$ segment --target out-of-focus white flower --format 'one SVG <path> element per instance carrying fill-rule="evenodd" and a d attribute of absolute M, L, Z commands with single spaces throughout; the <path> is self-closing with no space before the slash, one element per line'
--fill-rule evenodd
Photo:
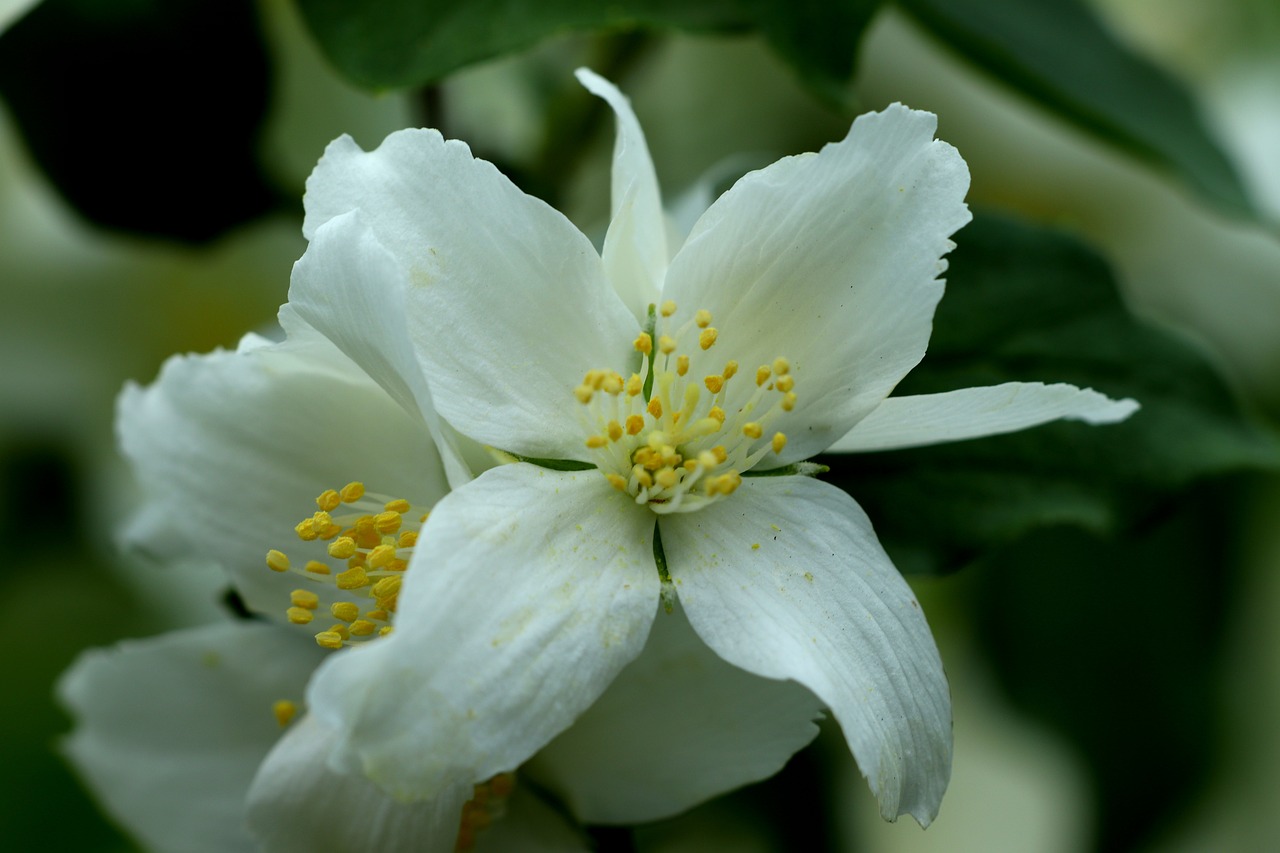
<path fill-rule="evenodd" d="M 924 354 L 952 233 L 966 222 L 967 168 L 952 147 L 933 139 L 935 117 L 898 106 L 859 118 L 843 141 L 750 174 L 712 205 L 683 240 L 666 222 L 643 134 L 625 99 L 605 80 L 582 70 L 581 82 L 613 106 L 620 128 L 613 169 L 613 218 L 600 254 L 561 214 L 525 195 L 463 145 L 431 131 L 398 132 L 369 154 L 345 138 L 332 144 L 308 183 L 306 233 L 312 244 L 295 269 L 289 306 L 389 389 L 428 386 L 442 417 L 462 433 L 519 461 L 487 471 L 443 500 L 427 522 L 401 597 L 401 619 L 389 639 L 325 663 L 308 693 L 311 707 L 336 733 L 335 761 L 403 798 L 424 797 L 516 767 L 572 723 L 643 648 L 661 599 L 680 605 L 700 638 L 728 663 L 766 678 L 795 680 L 814 692 L 833 712 L 888 819 L 908 812 L 925 825 L 935 816 L 951 767 L 950 705 L 940 661 L 917 602 L 882 550 L 865 515 L 845 493 L 798 473 L 803 460 L 823 450 L 906 446 L 998 433 L 1065 416 L 1100 423 L 1124 419 L 1137 405 L 1069 386 L 1018 383 L 915 398 L 885 398 Z"/>

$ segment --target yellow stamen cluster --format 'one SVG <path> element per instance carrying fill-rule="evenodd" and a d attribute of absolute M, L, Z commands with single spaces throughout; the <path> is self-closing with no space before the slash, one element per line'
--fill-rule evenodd
<path fill-rule="evenodd" d="M 585 443 L 605 478 L 616 488 L 660 513 L 692 510 L 733 493 L 742 483 L 742 475 L 769 453 L 780 454 L 787 444 L 782 431 L 765 436 L 771 423 L 796 407 L 795 379 L 788 360 L 780 357 L 756 370 L 754 388 L 732 380 L 739 374 L 739 362 L 729 359 L 720 370 L 699 376 L 690 375 L 694 365 L 703 364 L 721 337 L 710 312 L 702 308 L 681 323 L 674 301 L 662 303 L 653 333 L 643 332 L 632 343 L 641 360 L 640 370 L 628 377 L 611 370 L 589 370 L 573 393 L 584 408 Z M 649 395 L 645 396 L 646 379 L 651 383 Z"/>
<path fill-rule="evenodd" d="M 328 558 L 342 562 L 338 568 L 323 560 L 309 560 L 298 569 L 282 551 L 272 549 L 266 556 L 267 568 L 279 573 L 291 572 L 361 601 L 336 600 L 327 609 L 337 622 L 314 636 L 320 646 L 336 649 L 372 637 L 391 633 L 391 617 L 396 610 L 401 582 L 418 537 L 418 529 L 428 515 L 405 500 L 366 493 L 363 484 L 354 481 L 339 490 L 327 489 L 316 498 L 317 511 L 294 527 L 298 538 L 304 542 L 324 542 Z M 294 589 L 286 616 L 294 624 L 305 625 L 313 622 L 322 605 L 321 595 L 312 589 Z"/>
<path fill-rule="evenodd" d="M 477 834 L 487 827 L 504 813 L 507 801 L 515 788 L 515 776 L 511 773 L 501 773 L 484 782 L 474 786 L 472 799 L 465 803 L 461 812 L 458 835 L 455 845 L 455 853 L 464 853 L 474 848 Z"/>

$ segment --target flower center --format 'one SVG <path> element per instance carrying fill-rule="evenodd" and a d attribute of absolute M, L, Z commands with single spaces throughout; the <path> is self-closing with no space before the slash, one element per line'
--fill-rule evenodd
<path fill-rule="evenodd" d="M 680 323 L 674 301 L 662 304 L 653 334 L 642 332 L 633 343 L 641 358 L 640 371 L 626 378 L 611 370 L 590 370 L 573 393 L 583 406 L 582 421 L 597 466 L 612 485 L 658 513 L 689 512 L 730 495 L 741 483 L 743 475 L 770 452 L 777 454 L 786 446 L 786 435 L 771 431 L 771 424 L 795 407 L 796 397 L 789 361 L 781 356 L 755 370 L 754 387 L 745 401 L 728 412 L 724 409 L 731 382 L 741 385 L 752 380 L 740 376 L 738 361 L 728 360 L 721 372 L 703 376 L 690 376 L 690 355 L 693 345 L 705 352 L 715 347 L 719 334 L 708 311 L 700 309 Z"/>
<path fill-rule="evenodd" d="M 312 547 L 325 542 L 328 560 L 309 559 L 298 569 L 284 552 L 274 549 L 268 552 L 265 563 L 274 572 L 299 574 L 313 587 L 327 587 L 325 598 L 339 598 L 328 607 L 337 622 L 314 636 L 319 645 L 333 650 L 391 632 L 400 586 L 421 526 L 429 513 L 405 500 L 365 492 L 363 484 L 353 481 L 340 490 L 327 490 L 315 499 L 319 510 L 294 526 L 298 538 Z M 291 592 L 291 605 L 286 611 L 287 619 L 296 624 L 311 624 L 319 608 L 322 596 L 315 589 L 299 588 Z M 345 564 L 345 569 L 336 570 L 329 560 Z"/>

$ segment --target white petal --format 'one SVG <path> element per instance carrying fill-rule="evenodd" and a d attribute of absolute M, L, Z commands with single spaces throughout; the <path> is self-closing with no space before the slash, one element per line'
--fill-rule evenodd
<path fill-rule="evenodd" d="M 968 388 L 935 394 L 889 398 L 828 449 L 835 452 L 880 450 L 920 446 L 1017 431 L 1058 419 L 1079 420 L 1091 424 L 1106 424 L 1124 420 L 1140 407 L 1132 399 L 1114 400 L 1093 390 L 1062 384 L 1009 382 L 994 386 Z"/>
<path fill-rule="evenodd" d="M 723 661 L 696 636 L 679 606 L 671 614 L 659 611 L 644 652 L 630 664 L 589 710 L 534 758 L 527 768 L 562 798 L 584 823 L 638 823 L 672 816 L 725 791 L 771 776 L 816 735 L 822 702 L 796 683 L 760 678 Z"/>
<path fill-rule="evenodd" d="M 180 853 L 215 853 L 257 849 L 245 828 L 245 798 L 255 771 L 282 732 L 271 709 L 280 698 L 301 702 L 305 682 L 322 655 L 319 648 L 283 628 L 264 624 L 216 624 L 83 653 L 62 679 L 57 692 L 78 723 L 64 745 L 66 753 L 110 813 L 150 850 Z"/>
<path fill-rule="evenodd" d="M 265 565 L 266 550 L 274 548 L 298 555 L 309 553 L 293 531 L 294 524 L 315 511 L 315 498 L 321 492 L 359 479 L 370 489 L 430 507 L 447 489 L 439 455 L 423 422 L 403 409 L 318 333 L 311 331 L 274 346 L 249 338 L 244 351 L 170 358 L 151 387 L 126 386 L 118 403 L 119 439 L 150 504 L 164 514 L 178 536 L 129 544 L 146 552 L 177 542 L 187 545 L 180 554 L 154 553 L 158 558 L 197 557 L 215 561 L 233 573 L 238 589 L 252 608 L 271 614 L 284 614 L 292 576 L 273 573 Z M 313 557 L 325 559 L 322 548 Z"/>
<path fill-rule="evenodd" d="M 433 130 L 406 130 L 390 135 L 376 151 L 365 153 L 346 136 L 331 144 L 307 184 L 305 233 L 312 238 L 324 222 L 356 208 L 376 239 L 392 256 L 408 286 L 406 301 L 408 329 L 441 415 L 461 432 L 481 442 L 526 456 L 587 459 L 573 391 L 589 369 L 625 369 L 639 324 L 605 282 L 602 264 L 590 241 L 557 211 L 519 190 L 489 163 L 474 158 L 463 143 L 445 140 Z"/>
<path fill-rule="evenodd" d="M 653 515 L 610 486 L 597 471 L 555 472 L 522 463 L 492 469 L 440 502 L 425 525 L 400 596 L 394 634 L 326 663 L 312 680 L 311 710 L 344 736 L 334 760 L 343 768 L 360 770 L 393 795 L 406 799 L 430 797 L 451 781 L 475 782 L 517 767 L 583 712 L 642 648 L 657 605 L 659 583 L 652 552 Z"/>
<path fill-rule="evenodd" d="M 397 265 L 393 256 L 376 240 L 357 210 L 330 220 L 316 230 L 308 250 L 293 268 L 288 307 L 327 338 L 407 410 L 419 415 L 428 425 L 439 446 L 450 484 L 456 487 L 472 478 L 462 447 L 463 439 L 438 417 L 407 329 L 406 271 Z M 281 317 L 286 324 L 288 313 Z"/>
<path fill-rule="evenodd" d="M 827 702 L 888 820 L 909 812 L 924 826 L 935 817 L 951 771 L 951 716 L 947 684 L 933 639 L 914 595 L 881 548 L 864 513 L 843 491 L 807 477 L 749 478 L 731 498 L 694 513 L 663 518 L 661 530 L 670 573 L 696 632 L 721 656 L 735 665 L 765 677 L 795 679 Z"/>
<path fill-rule="evenodd" d="M 612 168 L 612 217 L 602 251 L 606 277 L 640 324 L 645 322 L 649 305 L 658 302 L 670 255 L 667 244 L 667 229 L 656 175 L 643 132 L 627 98 L 608 81 L 586 68 L 579 68 L 575 74 L 583 86 L 608 103 L 615 113 L 618 126 Z"/>
<path fill-rule="evenodd" d="M 686 311 L 709 309 L 720 340 L 708 352 L 693 351 L 693 373 L 718 373 L 727 359 L 737 360 L 748 373 L 780 356 L 792 363 L 798 404 L 778 425 L 790 439 L 778 462 L 800 460 L 826 448 L 875 407 L 923 356 L 943 286 L 937 277 L 945 267 L 941 259 L 953 246 L 948 237 L 971 218 L 963 200 L 968 184 L 968 170 L 954 148 L 933 139 L 936 117 L 895 105 L 885 111 L 858 117 L 845 140 L 825 146 L 820 153 L 787 158 L 743 178 L 707 210 L 670 266 L 664 296 Z M 742 404 L 753 383 L 734 383 L 725 409 Z"/>
<path fill-rule="evenodd" d="M 472 785 L 461 784 L 447 788 L 431 801 L 404 803 L 394 800 L 360 775 L 335 773 L 325 762 L 336 735 L 310 714 L 289 730 L 267 757 L 248 792 L 248 826 L 266 853 L 356 853 L 360 851 L 417 851 L 421 853 L 453 853 L 458 834 L 462 805 L 471 797 Z"/>

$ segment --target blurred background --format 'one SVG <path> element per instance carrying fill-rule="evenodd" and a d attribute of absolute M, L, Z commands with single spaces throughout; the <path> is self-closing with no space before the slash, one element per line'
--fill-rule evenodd
<path fill-rule="evenodd" d="M 439 126 L 598 237 L 607 221 L 612 117 L 571 78 L 586 63 L 632 96 L 669 203 L 696 187 L 722 188 L 746 170 L 844 136 L 853 114 L 897 101 L 939 114 L 939 137 L 955 145 L 970 165 L 976 218 L 1043 230 L 1071 243 L 1064 268 L 1089 281 L 1114 281 L 1122 309 L 1195 355 L 1196 375 L 1170 368 L 1160 393 L 1211 385 L 1234 429 L 1271 441 L 1280 407 L 1280 6 L 1270 0 L 1107 0 L 1043 3 L 1045 14 L 1015 15 L 1009 3 L 692 4 L 686 16 L 552 22 L 522 30 L 520 17 L 473 57 L 447 48 L 393 74 L 334 37 L 346 3 L 245 0 L 0 2 L 0 521 L 8 547 L 0 588 L 12 640 L 0 702 L 0 743 L 8 770 L 0 797 L 0 835 L 12 849 L 133 850 L 56 753 L 72 723 L 52 698 L 55 681 L 80 650 L 218 618 L 224 581 L 206 566 L 159 566 L 120 555 L 114 541 L 137 499 L 114 442 L 113 403 L 124 382 L 151 382 L 167 355 L 233 346 L 244 332 L 269 328 L 304 244 L 300 229 L 304 180 L 327 142 L 345 132 L 367 149 L 400 126 Z M 983 539 L 934 532 L 924 558 L 910 536 L 913 506 L 864 484 L 882 462 L 845 472 L 926 607 L 948 670 L 955 707 L 955 773 L 939 819 L 924 833 L 912 822 L 884 823 L 835 730 L 825 732 L 778 777 L 661 824 L 596 835 L 603 848 L 652 850 L 1079 851 L 1262 851 L 1280 837 L 1280 733 L 1280 483 L 1271 451 L 1216 453 L 1194 435 L 1169 453 L 1195 456 L 1176 477 L 1167 456 L 1153 455 L 1140 502 L 1102 467 L 1076 475 L 1122 509 L 1093 524 L 1080 512 L 1047 513 Z M 413 22 L 469 4 L 383 0 L 367 8 Z M 1089 355 L 1125 389 L 1124 345 Z M 958 457 L 919 455 L 882 463 L 909 476 Z M 967 230 L 959 233 L 953 288 L 961 285 Z M 1011 278 L 1036 258 L 1010 254 Z M 819 38 L 823 14 L 840 39 Z M 1194 417 L 1161 428 L 1198 431 Z"/>

